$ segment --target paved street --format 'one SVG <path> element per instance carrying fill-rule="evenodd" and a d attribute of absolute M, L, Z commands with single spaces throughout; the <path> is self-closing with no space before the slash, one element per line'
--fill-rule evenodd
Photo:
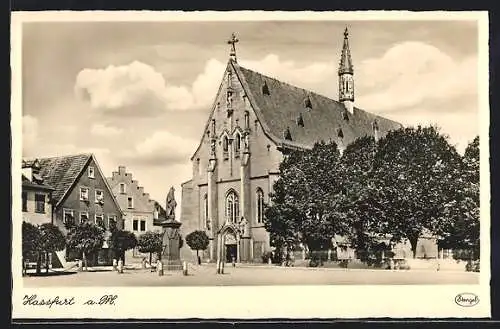
<path fill-rule="evenodd" d="M 152 273 L 148 270 L 127 270 L 122 275 L 112 271 L 82 272 L 74 274 L 43 277 L 27 277 L 23 278 L 25 287 L 76 286 L 226 286 L 249 285 L 308 285 L 317 284 L 321 285 L 332 284 L 338 285 L 359 284 L 470 284 L 479 283 L 479 273 L 469 272 L 421 271 L 417 270 L 403 271 L 340 269 L 293 268 L 258 266 L 240 267 L 233 268 L 228 265 L 225 269 L 225 274 L 219 276 L 215 272 L 215 265 L 201 265 L 203 266 L 189 265 L 189 276 L 183 276 L 180 271 L 166 272 L 164 276 L 159 276 L 156 272 Z"/>

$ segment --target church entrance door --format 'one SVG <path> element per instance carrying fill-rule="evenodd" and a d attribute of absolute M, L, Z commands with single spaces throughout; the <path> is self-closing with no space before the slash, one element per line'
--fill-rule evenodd
<path fill-rule="evenodd" d="M 226 261 L 227 263 L 231 263 L 233 260 L 233 256 L 236 263 L 237 259 L 237 245 L 235 244 L 226 244 L 225 248 L 227 249 L 225 251 L 226 255 Z"/>
<path fill-rule="evenodd" d="M 236 263 L 237 261 L 238 263 L 238 242 L 234 230 L 227 230 L 223 235 L 223 240 L 224 242 L 222 251 L 223 253 L 224 254 L 222 258 L 224 259 L 226 263 L 231 263 L 233 260 L 233 256 Z"/>

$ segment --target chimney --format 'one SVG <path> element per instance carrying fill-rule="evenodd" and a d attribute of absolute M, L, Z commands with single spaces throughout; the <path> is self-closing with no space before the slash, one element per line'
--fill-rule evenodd
<path fill-rule="evenodd" d="M 124 166 L 120 166 L 119 165 L 118 170 L 119 175 L 125 175 L 126 171 L 126 167 Z"/>
<path fill-rule="evenodd" d="M 30 167 L 24 167 L 26 168 L 22 168 L 22 175 L 24 175 L 28 180 L 33 181 L 33 169 Z"/>

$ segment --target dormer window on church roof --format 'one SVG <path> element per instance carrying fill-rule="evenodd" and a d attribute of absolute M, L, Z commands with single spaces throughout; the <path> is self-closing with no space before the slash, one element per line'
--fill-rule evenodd
<path fill-rule="evenodd" d="M 301 113 L 299 113 L 299 116 L 297 118 L 297 125 L 301 127 L 304 127 L 304 121 Z"/>
<path fill-rule="evenodd" d="M 263 95 L 270 95 L 269 87 L 268 86 L 266 81 L 265 80 L 262 86 L 262 91 Z"/>
<path fill-rule="evenodd" d="M 307 96 L 304 100 L 304 107 L 307 108 L 312 109 L 312 104 L 311 100 L 309 96 Z"/>
<path fill-rule="evenodd" d="M 284 137 L 286 140 L 290 140 L 291 142 L 292 138 L 291 133 L 289 127 L 287 127 L 286 131 L 284 133 Z"/>

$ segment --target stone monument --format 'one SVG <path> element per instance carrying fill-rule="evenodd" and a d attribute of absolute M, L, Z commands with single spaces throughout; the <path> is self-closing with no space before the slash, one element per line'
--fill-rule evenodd
<path fill-rule="evenodd" d="M 177 205 L 175 198 L 175 191 L 173 187 L 171 187 L 166 198 L 166 219 L 161 224 L 163 231 L 163 247 L 161 257 L 165 270 L 183 270 L 180 258 L 180 229 L 181 223 L 175 219 L 175 209 Z"/>

